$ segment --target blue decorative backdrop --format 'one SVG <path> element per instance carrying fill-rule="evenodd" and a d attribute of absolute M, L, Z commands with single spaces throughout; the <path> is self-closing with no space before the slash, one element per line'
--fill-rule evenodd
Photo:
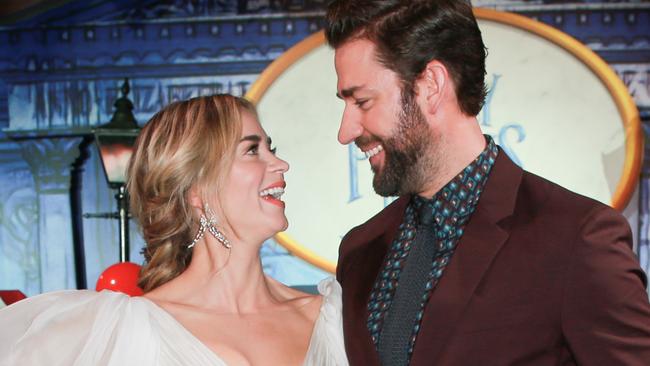
<path fill-rule="evenodd" d="M 322 28 L 325 0 L 240 0 L 92 1 L 75 0 L 45 12 L 0 26 L 0 129 L 0 249 L 0 288 L 19 288 L 29 295 L 62 288 L 93 287 L 100 271 L 118 260 L 117 223 L 111 220 L 85 219 L 76 232 L 72 220 L 75 186 L 80 183 L 81 211 L 85 213 L 112 211 L 116 209 L 112 191 L 107 186 L 95 147 L 87 140 L 90 128 L 109 121 L 122 78 L 130 77 L 136 119 L 142 124 L 156 111 L 169 102 L 194 96 L 224 92 L 243 95 L 268 64 L 297 42 Z M 474 5 L 520 13 L 561 29 L 588 45 L 608 62 L 628 87 L 641 112 L 645 130 L 650 127 L 650 4 L 634 1 L 584 1 L 566 5 L 553 1 L 496 1 L 474 1 Z M 268 273 L 289 285 L 312 285 L 327 274 L 290 255 L 276 243 L 269 240 L 262 249 L 263 264 Z M 647 158 L 640 181 L 638 251 L 643 267 L 650 270 L 650 167 Z M 83 240 L 86 269 L 82 276 L 74 271 L 74 237 Z M 131 225 L 132 261 L 139 262 L 142 242 L 135 225 Z"/>

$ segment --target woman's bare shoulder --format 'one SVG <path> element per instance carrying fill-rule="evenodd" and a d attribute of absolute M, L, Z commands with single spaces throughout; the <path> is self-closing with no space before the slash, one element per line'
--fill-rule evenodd
<path fill-rule="evenodd" d="M 290 309 L 294 310 L 301 313 L 314 321 L 318 316 L 323 299 L 322 295 L 304 292 L 286 285 L 272 278 L 267 276 L 270 289 L 278 301 L 286 305 Z"/>

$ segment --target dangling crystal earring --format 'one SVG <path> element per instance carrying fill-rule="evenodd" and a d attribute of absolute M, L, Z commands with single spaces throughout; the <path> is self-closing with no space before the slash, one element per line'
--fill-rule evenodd
<path fill-rule="evenodd" d="M 222 232 L 217 229 L 215 225 L 217 224 L 217 220 L 215 215 L 213 211 L 209 207 L 206 203 L 204 207 L 206 214 L 210 216 L 210 219 L 205 221 L 208 221 L 207 228 L 210 233 L 227 249 L 231 249 L 232 246 L 229 241 Z"/>
<path fill-rule="evenodd" d="M 200 223 L 199 230 L 192 241 L 187 247 L 189 249 L 193 247 L 204 235 L 206 229 L 208 225 L 208 221 L 206 217 L 202 214 L 201 213 L 200 219 Z"/>
<path fill-rule="evenodd" d="M 204 236 L 206 229 L 222 244 L 225 248 L 230 249 L 232 246 L 229 241 L 216 227 L 217 219 L 213 212 L 206 203 L 204 209 L 205 213 L 209 215 L 211 219 L 209 219 L 203 214 L 201 214 L 200 219 L 200 225 L 199 230 L 192 241 L 187 247 L 188 249 L 191 248 Z"/>

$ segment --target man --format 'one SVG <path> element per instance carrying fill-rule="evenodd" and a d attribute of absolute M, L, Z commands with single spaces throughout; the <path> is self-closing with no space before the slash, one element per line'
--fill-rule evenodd
<path fill-rule="evenodd" d="M 485 48 L 469 2 L 447 0 L 337 0 L 328 7 L 326 37 L 335 51 L 338 96 L 346 102 L 338 137 L 342 144 L 355 143 L 368 157 L 374 174 L 373 187 L 379 195 L 401 197 L 374 217 L 347 233 L 341 244 L 337 274 L 343 288 L 343 312 L 347 354 L 353 365 L 650 365 L 650 307 L 645 289 L 646 279 L 631 249 L 632 236 L 626 220 L 611 208 L 571 192 L 519 168 L 480 130 L 476 117 L 485 101 Z"/>

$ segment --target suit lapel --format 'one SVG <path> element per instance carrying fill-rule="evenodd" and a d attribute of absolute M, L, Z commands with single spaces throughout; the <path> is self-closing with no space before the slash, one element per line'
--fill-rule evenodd
<path fill-rule="evenodd" d="M 351 232 L 350 237 L 344 239 L 346 243 L 348 260 L 342 273 L 344 327 L 346 347 L 351 365 L 379 365 L 379 358 L 367 327 L 368 312 L 367 307 L 369 296 L 387 251 L 402 220 L 404 211 L 409 201 L 409 197 L 402 197 L 396 201 L 379 214 L 373 218 L 357 232 Z"/>
<path fill-rule="evenodd" d="M 504 219 L 510 216 L 514 209 L 517 191 L 523 171 L 512 162 L 501 149 L 477 207 L 470 220 L 451 260 L 427 305 L 411 361 L 411 365 L 427 365 L 438 359 L 445 344 L 452 335 L 478 285 L 500 249 L 509 237 L 509 231 Z"/>

